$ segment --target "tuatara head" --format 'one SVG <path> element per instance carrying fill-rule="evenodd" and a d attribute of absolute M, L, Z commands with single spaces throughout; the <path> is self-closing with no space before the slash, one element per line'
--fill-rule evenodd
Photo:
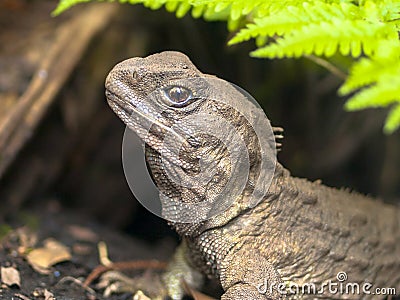
<path fill-rule="evenodd" d="M 126 125 L 134 131 L 144 140 L 147 135 L 147 123 L 156 124 L 165 129 L 168 124 L 167 119 L 159 114 L 159 107 L 162 103 L 152 103 L 149 99 L 149 95 L 158 90 L 166 89 L 170 80 L 187 78 L 200 77 L 201 73 L 193 64 L 186 55 L 179 52 L 169 51 L 151 55 L 145 58 L 137 57 L 128 59 L 116 65 L 107 76 L 105 84 L 107 100 L 110 106 Z M 168 108 L 168 100 L 173 101 L 184 102 L 183 97 L 190 96 L 185 94 L 186 90 L 180 90 L 174 89 L 165 95 L 165 108 Z M 154 148 L 158 148 L 157 141 L 148 141 Z M 175 98 L 169 99 L 168 95 Z"/>
<path fill-rule="evenodd" d="M 250 195 L 255 189 L 262 167 L 263 153 L 259 137 L 253 125 L 269 127 L 269 123 L 260 107 L 249 101 L 249 95 L 241 89 L 223 80 L 200 72 L 183 53 L 168 51 L 142 58 L 134 58 L 123 61 L 115 66 L 106 79 L 106 95 L 110 106 L 128 127 L 134 131 L 146 143 L 146 161 L 160 194 L 164 217 L 173 222 L 196 223 L 226 211 L 232 203 Z M 265 125 L 262 118 L 266 119 Z"/>

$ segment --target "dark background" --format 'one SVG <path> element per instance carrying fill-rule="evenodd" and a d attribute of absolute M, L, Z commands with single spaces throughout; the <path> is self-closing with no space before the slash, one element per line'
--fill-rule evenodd
<path fill-rule="evenodd" d="M 125 181 L 121 161 L 121 146 L 124 126 L 107 105 L 104 94 L 104 80 L 109 70 L 118 62 L 129 57 L 146 55 L 166 50 L 178 50 L 188 55 L 201 71 L 212 74 L 241 86 L 257 99 L 274 125 L 285 129 L 282 151 L 278 155 L 280 161 L 294 176 L 305 177 L 311 180 L 321 179 L 324 184 L 336 187 L 345 187 L 374 196 L 380 196 L 389 202 L 399 203 L 400 132 L 387 136 L 383 134 L 382 127 L 387 111 L 378 109 L 349 113 L 342 109 L 346 99 L 339 97 L 336 92 L 342 81 L 308 59 L 290 59 L 274 60 L 250 58 L 248 53 L 256 47 L 252 41 L 231 47 L 225 46 L 231 35 L 223 22 L 207 22 L 187 16 L 179 20 L 164 10 L 151 11 L 141 6 L 110 4 L 118 7 L 118 11 L 105 28 L 93 38 L 76 67 L 26 144 L 0 181 L 1 219 L 5 222 L 13 213 L 35 207 L 51 208 L 62 207 L 81 213 L 102 223 L 152 243 L 174 235 L 164 221 L 146 211 L 134 198 Z M 32 36 L 43 27 L 40 22 L 55 22 L 97 3 L 80 5 L 52 20 L 48 13 L 55 7 L 56 1 L 22 1 L 17 1 L 21 6 L 15 7 L 6 1 L 2 2 L 2 13 L 7 15 L 3 21 L 11 29 L 31 17 L 31 29 L 19 37 Z M 33 160 L 41 166 L 40 172 L 33 172 L 30 166 Z M 347 59 L 335 58 L 342 68 L 348 64 Z M 41 16 L 39 21 L 35 22 L 34 13 Z M 4 94 L 8 88 L 4 86 L 0 89 Z"/>

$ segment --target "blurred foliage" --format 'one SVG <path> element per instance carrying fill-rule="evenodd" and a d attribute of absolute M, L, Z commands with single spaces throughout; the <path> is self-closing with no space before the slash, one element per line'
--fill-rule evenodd
<path fill-rule="evenodd" d="M 141 4 L 154 10 L 165 6 L 166 10 L 175 13 L 177 17 L 184 17 L 189 11 L 194 18 L 202 17 L 208 21 L 222 20 L 227 22 L 229 31 L 238 31 L 228 44 L 231 45 L 255 38 L 257 49 L 249 54 L 254 57 L 267 58 L 299 57 L 306 56 L 342 76 L 345 81 L 338 93 L 342 95 L 352 95 L 344 107 L 348 110 L 358 110 L 373 107 L 386 107 L 390 110 L 384 126 L 385 133 L 391 133 L 400 127 L 400 55 L 399 30 L 400 18 L 400 0 L 266 0 L 142 0 L 118 0 L 122 3 Z M 336 54 L 353 57 L 353 62 L 349 67 L 349 77 L 327 60 Z M 96 1 L 94 0 L 61 0 L 53 15 L 59 14 L 77 3 Z"/>
<path fill-rule="evenodd" d="M 0 224 L 0 241 L 12 231 L 12 227 L 10 225 L 6 224 Z"/>

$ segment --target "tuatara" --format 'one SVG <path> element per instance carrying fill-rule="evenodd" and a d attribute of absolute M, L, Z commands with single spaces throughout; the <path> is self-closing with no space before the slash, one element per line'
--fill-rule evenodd
<path fill-rule="evenodd" d="M 381 299 L 378 288 L 390 287 L 400 291 L 400 209 L 382 202 L 356 193 L 324 186 L 320 183 L 294 177 L 278 162 L 274 167 L 274 171 L 266 181 L 268 185 L 262 185 L 262 174 L 267 174 L 262 163 L 260 135 L 254 130 L 251 120 L 241 114 L 242 109 L 251 105 L 238 89 L 227 83 L 213 86 L 217 78 L 200 72 L 183 53 L 168 51 L 142 58 L 136 57 L 117 64 L 108 75 L 105 86 L 108 103 L 121 120 L 145 142 L 147 165 L 160 192 L 163 209 L 172 226 L 182 236 L 183 244 L 178 259 L 183 267 L 178 271 L 172 267 L 165 280 L 171 286 L 170 295 L 173 299 L 179 299 L 181 294 L 172 276 L 184 275 L 189 282 L 195 281 L 197 272 L 218 279 L 224 291 L 221 299 L 228 300 L 252 299 L 256 300 L 294 298 L 311 299 L 315 298 L 346 299 Z M 228 159 L 230 148 L 219 140 L 214 133 L 216 127 L 209 121 L 209 130 L 205 133 L 204 123 L 200 133 L 180 121 L 189 119 L 198 112 L 225 120 L 241 137 L 249 157 L 248 174 L 242 190 L 232 199 L 227 199 L 232 203 L 216 214 L 185 212 L 180 208 L 207 200 L 221 192 L 237 162 Z M 188 176 L 195 180 L 202 171 L 200 159 L 206 156 L 212 160 L 215 171 L 205 184 L 181 186 L 172 176 Z M 164 140 L 166 134 L 180 141 L 179 154 L 170 150 Z M 262 199 L 252 205 L 249 199 L 261 182 Z M 192 222 L 168 218 L 176 211 L 180 211 L 182 217 L 192 218 Z M 192 80 L 201 82 L 197 84 L 185 84 Z"/>

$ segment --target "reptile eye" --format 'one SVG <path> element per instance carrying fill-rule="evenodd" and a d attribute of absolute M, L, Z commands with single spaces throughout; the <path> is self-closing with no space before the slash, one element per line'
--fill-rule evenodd
<path fill-rule="evenodd" d="M 132 74 L 131 75 L 134 80 L 136 80 L 138 77 L 138 72 L 136 71 L 132 71 Z"/>
<path fill-rule="evenodd" d="M 171 106 L 178 107 L 182 107 L 186 105 L 190 99 L 191 99 L 192 95 L 191 91 L 183 87 L 179 86 L 174 86 L 168 88 L 164 90 L 166 95 L 166 96 L 170 102 Z"/>

